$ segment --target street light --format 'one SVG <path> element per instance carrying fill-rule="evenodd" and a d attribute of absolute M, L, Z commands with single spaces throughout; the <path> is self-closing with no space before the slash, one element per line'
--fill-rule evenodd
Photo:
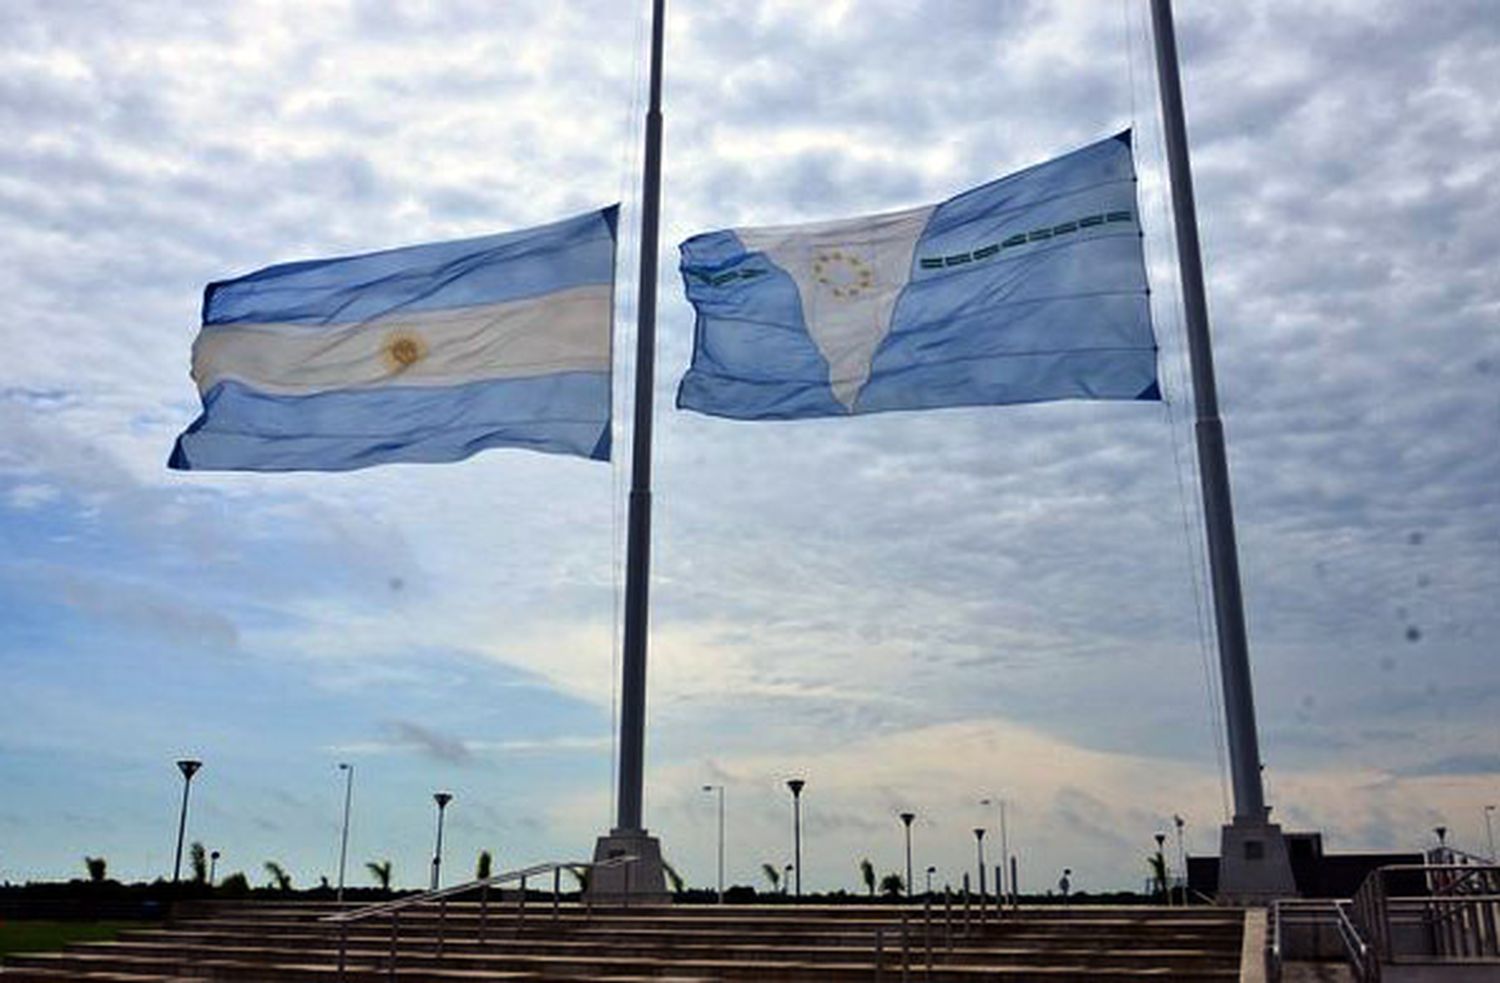
<path fill-rule="evenodd" d="M 783 873 L 783 894 L 785 895 L 790 887 L 794 865 L 789 863 L 784 866 Z M 800 886 L 799 888 L 799 897 L 800 895 Z"/>
<path fill-rule="evenodd" d="M 1008 841 L 1006 817 L 1006 800 L 1002 798 L 996 798 L 993 803 L 998 805 L 1000 823 L 999 827 L 1001 839 L 1001 878 L 996 885 L 998 895 L 1008 899 L 1015 891 L 1015 885 L 1011 876 L 1011 868 Z M 992 798 L 985 798 L 980 800 L 981 805 L 992 805 Z"/>
<path fill-rule="evenodd" d="M 926 869 L 926 893 L 931 896 L 932 890 L 932 881 L 933 875 L 936 871 L 935 865 L 929 865 Z"/>
<path fill-rule="evenodd" d="M 444 791 L 434 793 L 433 798 L 437 806 L 437 827 L 435 851 L 432 863 L 431 890 L 437 890 L 439 886 L 442 849 L 442 841 L 444 810 L 453 797 L 451 793 Z"/>
<path fill-rule="evenodd" d="M 210 854 L 209 885 L 210 887 L 214 886 L 217 861 L 221 855 L 219 850 L 213 850 Z"/>
<path fill-rule="evenodd" d="M 981 904 L 985 896 L 986 886 L 986 877 L 983 847 L 983 840 L 985 829 L 977 826 L 973 831 L 976 838 L 978 873 L 978 887 Z"/>
<path fill-rule="evenodd" d="M 913 891 L 911 827 L 916 815 L 911 812 L 904 812 L 898 815 L 905 828 L 906 872 L 906 892 L 909 899 L 912 895 Z"/>
<path fill-rule="evenodd" d="M 354 771 L 351 763 L 338 763 L 338 769 L 345 772 L 346 782 L 338 873 L 338 881 L 336 901 L 342 904 L 344 893 L 347 848 L 350 820 L 350 810 L 352 795 L 352 780 Z"/>
<path fill-rule="evenodd" d="M 1484 806 L 1484 813 L 1491 864 L 1496 863 L 1497 859 L 1492 820 L 1493 815 L 1498 807 L 1493 804 Z"/>
<path fill-rule="evenodd" d="M 796 896 L 799 900 L 802 894 L 801 875 L 800 830 L 800 794 L 805 785 L 805 780 L 799 778 L 787 780 L 786 784 L 792 793 L 794 801 L 794 867 L 796 875 Z"/>
<path fill-rule="evenodd" d="M 717 881 L 718 903 L 722 905 L 724 900 L 724 785 L 702 785 L 703 792 L 718 792 L 718 838 L 717 861 Z"/>
<path fill-rule="evenodd" d="M 191 781 L 194 775 L 202 766 L 202 761 L 191 759 L 183 759 L 175 762 L 184 777 L 184 784 L 175 855 L 173 880 L 174 884 L 178 883 L 180 878 L 180 868 L 188 807 L 189 793 Z"/>
<path fill-rule="evenodd" d="M 1164 851 L 1164 845 L 1166 838 L 1166 833 L 1158 832 L 1153 835 L 1158 847 L 1157 855 L 1160 862 L 1160 872 L 1162 876 L 1162 888 L 1167 906 L 1172 907 L 1170 883 Z"/>
<path fill-rule="evenodd" d="M 1188 906 L 1188 872 L 1186 864 L 1184 838 L 1185 819 L 1180 815 L 1174 814 L 1173 818 L 1175 826 L 1179 859 L 1179 864 L 1182 880 L 1181 900 L 1184 907 Z"/>

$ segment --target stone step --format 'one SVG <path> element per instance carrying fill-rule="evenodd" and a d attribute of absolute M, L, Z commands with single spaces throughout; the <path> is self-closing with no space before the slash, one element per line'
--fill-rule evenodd
<path fill-rule="evenodd" d="M 873 958 L 874 945 L 818 947 L 801 945 L 768 947 L 745 944 L 708 946 L 677 942 L 658 945 L 629 945 L 610 940 L 503 940 L 484 946 L 468 943 L 446 944 L 443 954 L 450 959 L 464 959 L 473 965 L 492 964 L 513 956 L 558 955 L 586 958 L 601 954 L 642 959 L 710 958 L 720 956 L 751 960 L 771 959 L 814 963 Z M 1035 948 L 959 945 L 950 949 L 934 944 L 934 959 L 946 963 L 1040 965 L 1057 962 L 1095 967 L 1135 967 L 1157 965 L 1179 970 L 1230 963 L 1238 953 L 1168 949 L 1103 952 L 1073 948 Z M 188 962 L 213 956 L 246 961 L 295 961 L 299 958 L 335 962 L 337 950 L 321 939 L 317 947 L 289 947 L 277 945 L 216 945 L 124 941 L 89 943 L 86 952 L 96 955 L 180 958 Z M 378 940 L 354 939 L 346 951 L 346 959 L 384 962 L 390 950 Z M 435 946 L 418 949 L 403 946 L 401 955 L 425 965 L 438 965 Z M 900 949 L 899 940 L 890 940 L 885 948 L 887 961 L 897 959 Z M 924 956 L 925 946 L 915 941 L 909 948 L 913 958 Z"/>

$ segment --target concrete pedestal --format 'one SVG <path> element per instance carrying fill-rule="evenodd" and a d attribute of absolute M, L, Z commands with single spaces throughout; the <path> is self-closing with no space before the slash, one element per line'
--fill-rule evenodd
<path fill-rule="evenodd" d="M 1275 899 L 1296 897 L 1297 893 L 1286 842 L 1279 825 L 1268 821 L 1236 817 L 1233 823 L 1222 827 L 1218 890 L 1218 899 L 1221 903 L 1250 905 L 1267 903 Z"/>
<path fill-rule="evenodd" d="M 597 840 L 594 856 L 595 863 L 623 856 L 637 857 L 636 862 L 606 867 L 595 867 L 591 875 L 587 893 L 589 900 L 597 905 L 671 904 L 671 895 L 667 892 L 659 841 L 644 830 L 629 830 L 615 829 Z"/>

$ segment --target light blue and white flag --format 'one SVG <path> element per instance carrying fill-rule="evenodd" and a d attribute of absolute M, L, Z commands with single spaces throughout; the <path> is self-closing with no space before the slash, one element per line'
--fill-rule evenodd
<path fill-rule="evenodd" d="M 537 228 L 466 240 L 419 245 L 370 254 L 285 264 L 209 285 L 205 293 L 202 330 L 193 346 L 193 372 L 204 412 L 178 439 L 168 466 L 180 470 L 348 470 L 386 463 L 457 461 L 489 447 L 517 447 L 608 460 L 610 454 L 611 336 L 617 205 Z"/>
<path fill-rule="evenodd" d="M 930 206 L 881 215 L 794 226 L 743 228 L 697 235 L 681 245 L 681 272 L 697 316 L 693 360 L 679 387 L 678 407 L 738 419 L 786 419 L 966 405 L 1017 403 L 1074 398 L 1144 400 L 1160 399 L 1129 131 Z"/>

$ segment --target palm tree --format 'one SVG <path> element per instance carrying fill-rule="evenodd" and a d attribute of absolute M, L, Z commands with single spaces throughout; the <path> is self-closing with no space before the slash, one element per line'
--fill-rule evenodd
<path fill-rule="evenodd" d="M 780 881 L 780 872 L 775 865 L 768 863 L 763 863 L 761 867 L 763 874 L 769 883 L 773 894 L 777 891 Z"/>
<path fill-rule="evenodd" d="M 870 897 L 874 897 L 876 889 L 876 876 L 875 869 L 871 861 L 867 858 L 860 860 L 860 871 L 862 880 Z"/>
<path fill-rule="evenodd" d="M 491 877 L 492 865 L 492 856 L 489 850 L 485 850 L 480 852 L 477 863 L 475 876 L 477 880 L 483 880 Z"/>
<path fill-rule="evenodd" d="M 90 879 L 94 883 L 101 883 L 105 881 L 106 877 L 107 863 L 104 857 L 86 857 L 84 858 Z"/>
<path fill-rule="evenodd" d="M 290 891 L 292 886 L 292 880 L 290 876 L 280 864 L 275 861 L 265 861 L 264 868 L 271 879 L 268 885 L 284 892 Z"/>
<path fill-rule="evenodd" d="M 208 872 L 207 853 L 202 843 L 196 841 L 191 844 L 190 851 L 190 866 L 193 883 L 200 884 L 206 883 L 208 878 Z"/>
<path fill-rule="evenodd" d="M 392 878 L 392 863 L 388 859 L 378 862 L 371 861 L 366 863 L 366 868 L 375 880 L 382 891 L 389 892 Z"/>
<path fill-rule="evenodd" d="M 905 886 L 901 875 L 894 873 L 889 873 L 880 880 L 880 892 L 887 897 L 899 897 L 903 894 Z"/>
<path fill-rule="evenodd" d="M 681 893 L 684 889 L 684 883 L 681 876 L 670 863 L 663 859 L 662 864 L 664 873 L 670 883 L 673 893 Z"/>
<path fill-rule="evenodd" d="M 1168 876 L 1166 860 L 1162 851 L 1158 850 L 1155 854 L 1148 856 L 1148 865 L 1152 874 L 1152 879 L 1155 885 L 1154 890 L 1165 898 L 1167 890 Z"/>

